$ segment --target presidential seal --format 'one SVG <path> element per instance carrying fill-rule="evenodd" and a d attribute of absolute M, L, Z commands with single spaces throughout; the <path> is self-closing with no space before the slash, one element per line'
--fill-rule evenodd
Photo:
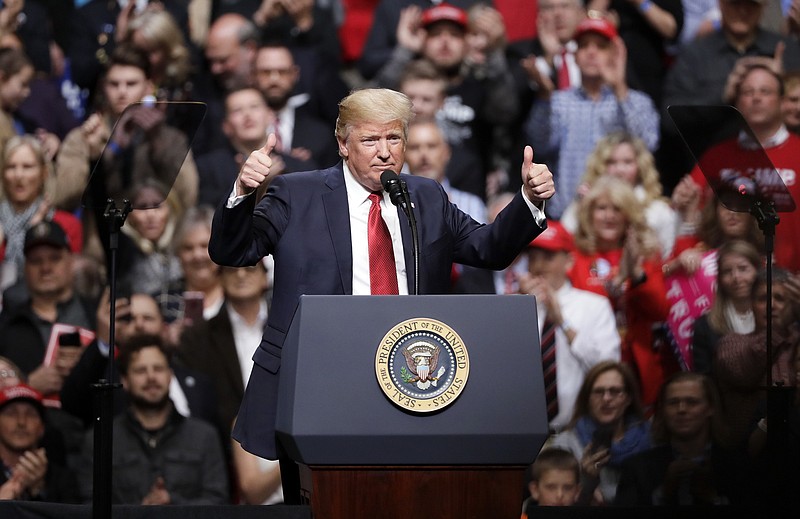
<path fill-rule="evenodd" d="M 414 318 L 397 324 L 381 340 L 375 356 L 375 369 L 377 380 L 383 392 L 395 405 L 412 412 L 423 413 L 438 411 L 452 404 L 461 393 L 466 384 L 469 373 L 469 358 L 467 350 L 460 336 L 446 324 L 437 320 L 425 318 Z"/>

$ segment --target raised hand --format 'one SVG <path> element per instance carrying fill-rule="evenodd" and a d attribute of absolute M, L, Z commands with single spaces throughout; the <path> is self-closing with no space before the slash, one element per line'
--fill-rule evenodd
<path fill-rule="evenodd" d="M 537 205 L 550 198 L 555 194 L 555 187 L 552 174 L 547 166 L 543 164 L 537 164 L 533 162 L 534 152 L 530 146 L 524 147 L 523 162 L 521 169 L 521 175 L 524 188 L 525 194 L 530 201 Z"/>
<path fill-rule="evenodd" d="M 261 148 L 252 152 L 245 161 L 239 173 L 236 183 L 236 194 L 239 196 L 252 193 L 262 185 L 271 180 L 273 162 L 270 155 L 276 144 L 276 137 L 274 133 L 270 133 L 264 146 Z"/>

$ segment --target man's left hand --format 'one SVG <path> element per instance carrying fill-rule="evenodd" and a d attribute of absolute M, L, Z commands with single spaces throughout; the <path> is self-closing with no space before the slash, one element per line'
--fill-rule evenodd
<path fill-rule="evenodd" d="M 521 170 L 521 175 L 525 194 L 530 202 L 538 206 L 546 200 L 551 198 L 555 193 L 555 187 L 552 174 L 546 165 L 533 163 L 534 152 L 530 145 L 524 148 L 523 162 Z"/>

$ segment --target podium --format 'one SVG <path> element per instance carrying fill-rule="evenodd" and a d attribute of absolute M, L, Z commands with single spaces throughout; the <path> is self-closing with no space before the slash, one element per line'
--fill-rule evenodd
<path fill-rule="evenodd" d="M 532 296 L 468 295 L 433 295 L 429 296 L 302 296 L 283 348 L 276 427 L 278 439 L 300 468 L 302 492 L 316 518 L 403 517 L 429 510 L 439 517 L 519 518 L 523 496 L 525 469 L 535 458 L 548 435 L 535 300 Z M 432 406 L 426 398 L 416 399 L 414 410 L 407 407 L 408 401 L 378 377 L 391 358 L 407 376 L 399 385 L 412 385 L 399 348 L 414 349 L 407 332 L 413 330 L 457 348 L 439 367 L 441 393 Z M 449 390 L 444 391 L 447 359 L 462 370 Z M 422 392 L 412 387 L 411 398 Z"/>

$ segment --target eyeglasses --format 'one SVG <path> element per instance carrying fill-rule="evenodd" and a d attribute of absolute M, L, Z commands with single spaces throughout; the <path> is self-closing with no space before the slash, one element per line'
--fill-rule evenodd
<path fill-rule="evenodd" d="M 597 398 L 603 399 L 607 393 L 613 400 L 619 397 L 626 392 L 623 387 L 596 387 L 591 390 L 591 395 Z"/>
<path fill-rule="evenodd" d="M 17 373 L 15 370 L 7 369 L 0 369 L 0 379 L 11 378 L 17 378 Z"/>

